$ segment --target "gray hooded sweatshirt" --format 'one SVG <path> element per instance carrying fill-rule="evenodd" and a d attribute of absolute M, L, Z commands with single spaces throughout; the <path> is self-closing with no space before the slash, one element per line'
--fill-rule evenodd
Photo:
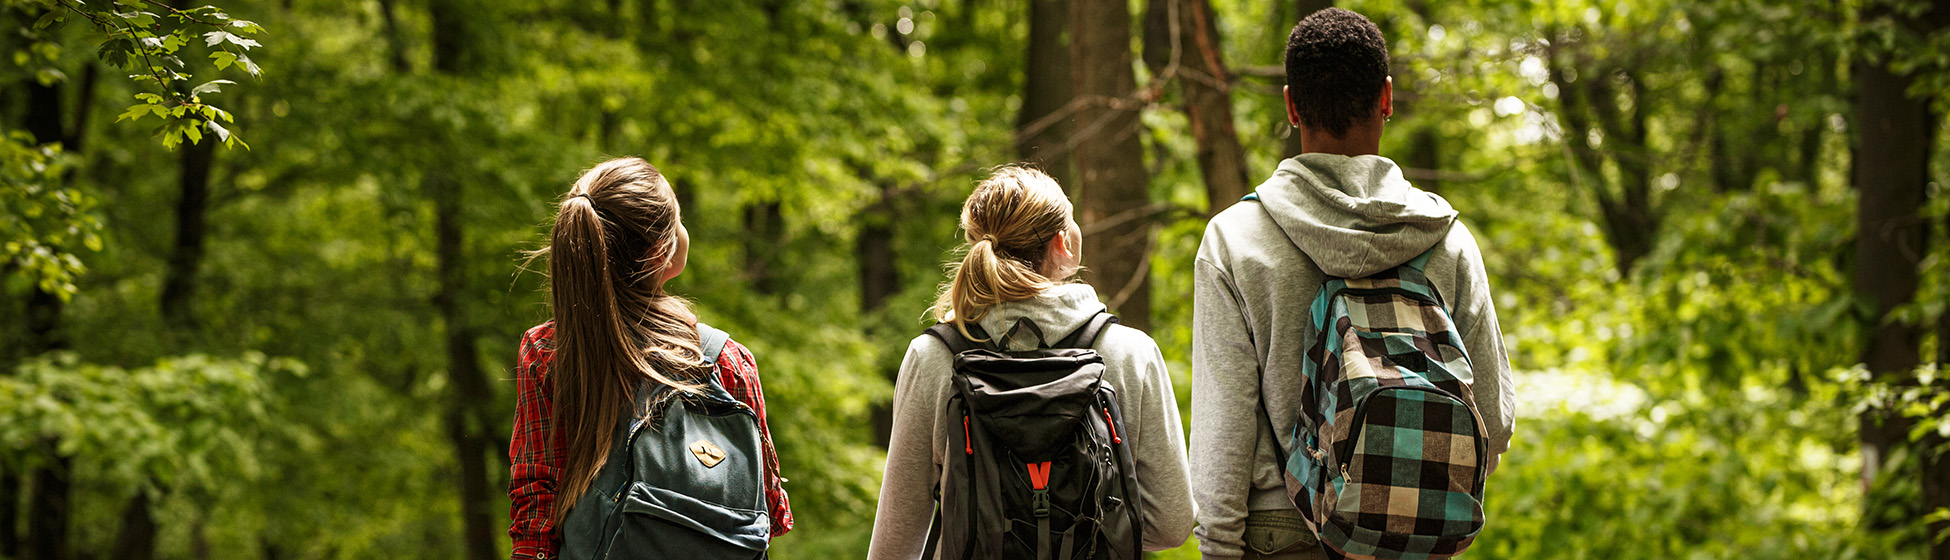
<path fill-rule="evenodd" d="M 1310 322 L 1310 304 L 1329 277 L 1365 277 L 1405 263 L 1432 247 L 1436 249 L 1425 270 L 1452 315 L 1470 359 L 1474 395 L 1489 437 L 1490 469 L 1508 448 L 1514 415 L 1509 368 L 1480 252 L 1473 237 L 1444 198 L 1410 186 L 1394 161 L 1373 155 L 1353 157 L 1313 153 L 1282 161 L 1275 175 L 1256 189 L 1260 201 L 1236 203 L 1210 221 L 1196 257 L 1191 444 L 1194 496 L 1199 506 L 1197 535 L 1206 558 L 1235 558 L 1244 555 L 1244 519 L 1249 511 L 1294 509 L 1283 483 L 1278 449 L 1285 447 L 1299 417 L 1300 374 L 1305 350 L 1316 333 Z"/>
<path fill-rule="evenodd" d="M 934 510 L 934 503 L 948 449 L 949 430 L 961 426 L 944 418 L 947 399 L 953 390 L 951 380 L 953 356 L 942 342 L 924 334 L 911 341 L 897 379 L 892 409 L 894 421 L 868 556 L 871 560 L 914 560 L 922 555 Z M 1105 379 L 1114 386 L 1124 415 L 1123 439 L 1132 448 L 1143 504 L 1142 534 L 1146 550 L 1160 550 L 1182 545 L 1191 533 L 1195 512 L 1190 493 L 1183 430 L 1171 379 L 1156 343 L 1142 331 L 1115 324 L 1100 335 L 1094 347 L 1106 364 Z M 1031 299 L 994 305 L 978 322 L 986 332 L 1004 339 L 1009 349 L 1024 350 L 1055 344 L 1105 308 L 1088 284 L 1067 284 L 1048 289 Z M 1039 340 L 1027 329 L 1018 329 L 1019 339 L 1006 336 L 1021 317 L 1034 321 L 1044 340 Z"/>

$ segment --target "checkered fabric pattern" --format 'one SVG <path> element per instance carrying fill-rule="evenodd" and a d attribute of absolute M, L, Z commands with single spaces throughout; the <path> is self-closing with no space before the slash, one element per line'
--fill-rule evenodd
<path fill-rule="evenodd" d="M 1284 468 L 1290 494 L 1332 558 L 1444 559 L 1464 551 L 1484 524 L 1481 502 L 1486 440 L 1470 387 L 1472 380 L 1467 356 L 1449 313 L 1422 271 L 1429 253 L 1407 264 L 1368 278 L 1330 280 L 1310 308 L 1320 335 L 1307 353 L 1301 397 L 1303 409 Z"/>

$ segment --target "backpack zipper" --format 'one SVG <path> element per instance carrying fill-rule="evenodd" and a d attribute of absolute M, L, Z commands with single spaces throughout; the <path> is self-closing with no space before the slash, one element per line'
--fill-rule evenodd
<path fill-rule="evenodd" d="M 1116 428 L 1111 416 L 1107 407 L 1101 408 L 1114 443 L 1122 444 L 1123 443 L 1116 430 Z"/>

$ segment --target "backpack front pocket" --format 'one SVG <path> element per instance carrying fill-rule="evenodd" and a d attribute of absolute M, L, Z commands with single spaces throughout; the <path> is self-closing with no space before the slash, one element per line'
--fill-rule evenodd
<path fill-rule="evenodd" d="M 768 515 L 762 511 L 734 508 L 702 501 L 689 496 L 636 482 L 623 498 L 617 514 L 621 516 L 618 533 L 605 558 L 619 560 L 730 558 L 758 558 L 766 551 L 771 527 Z"/>
<path fill-rule="evenodd" d="M 1356 406 L 1349 428 L 1349 437 L 1338 446 L 1336 456 L 1340 491 L 1328 522 L 1322 526 L 1323 538 L 1349 554 L 1370 555 L 1392 551 L 1417 551 L 1439 556 L 1450 555 L 1467 546 L 1484 524 L 1481 499 L 1486 441 L 1476 415 L 1462 400 L 1440 389 L 1420 386 L 1396 386 L 1379 388 Z"/>

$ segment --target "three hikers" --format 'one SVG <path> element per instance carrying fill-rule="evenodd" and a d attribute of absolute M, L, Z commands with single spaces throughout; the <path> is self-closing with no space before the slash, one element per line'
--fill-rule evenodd
<path fill-rule="evenodd" d="M 895 385 L 892 432 L 868 557 L 875 559 L 1130 559 L 1183 544 L 1194 529 L 1205 558 L 1441 558 L 1463 551 L 1481 528 L 1484 481 L 1508 446 L 1514 418 L 1512 382 L 1480 251 L 1469 231 L 1442 197 L 1416 189 L 1378 149 L 1393 98 L 1385 41 L 1371 21 L 1330 7 L 1296 25 L 1286 47 L 1286 110 L 1305 147 L 1246 198 L 1210 220 L 1195 261 L 1190 459 L 1174 390 L 1159 348 L 1147 334 L 1118 324 L 1091 286 L 1074 280 L 1084 260 L 1073 206 L 1055 180 L 1032 168 L 1001 166 L 975 188 L 959 216 L 967 244 L 933 308 L 935 324 L 910 342 Z M 763 558 L 770 539 L 792 528 L 752 354 L 662 289 L 684 266 L 689 241 L 671 185 L 646 161 L 625 157 L 588 170 L 561 201 L 548 250 L 552 320 L 527 332 L 520 353 L 510 489 L 517 558 Z"/>

